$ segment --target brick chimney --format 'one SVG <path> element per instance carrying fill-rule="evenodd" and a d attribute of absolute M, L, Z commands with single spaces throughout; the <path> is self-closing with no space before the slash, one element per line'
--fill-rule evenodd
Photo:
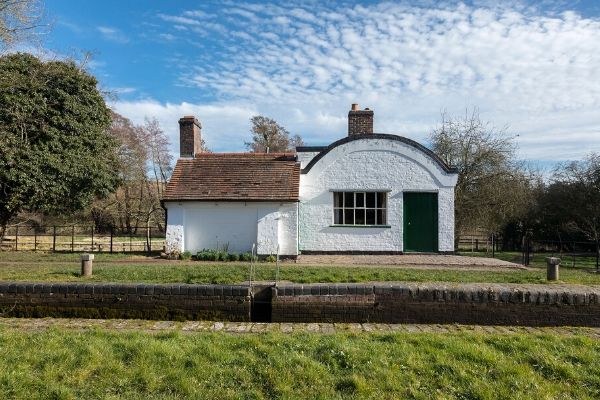
<path fill-rule="evenodd" d="M 193 116 L 185 116 L 179 120 L 180 132 L 180 158 L 192 158 L 201 151 L 201 123 Z"/>
<path fill-rule="evenodd" d="M 368 108 L 361 111 L 358 104 L 352 104 L 351 109 L 348 114 L 348 136 L 352 136 L 364 134 L 373 134 L 373 122 L 374 112 Z"/>

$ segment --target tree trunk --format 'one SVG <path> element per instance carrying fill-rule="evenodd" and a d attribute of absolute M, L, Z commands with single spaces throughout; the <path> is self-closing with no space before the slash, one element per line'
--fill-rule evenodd
<path fill-rule="evenodd" d="M 10 223 L 11 215 L 6 214 L 2 213 L 4 214 L 0 214 L 0 250 L 2 250 L 2 245 L 4 242 L 5 235 L 7 230 L 8 225 L 9 221 Z"/>
<path fill-rule="evenodd" d="M 7 223 L 0 223 L 0 252 L 2 249 L 2 244 L 3 244 L 7 226 Z"/>
<path fill-rule="evenodd" d="M 150 252 L 151 247 L 150 242 L 150 217 L 151 213 L 148 213 L 146 221 L 146 244 L 148 252 Z"/>

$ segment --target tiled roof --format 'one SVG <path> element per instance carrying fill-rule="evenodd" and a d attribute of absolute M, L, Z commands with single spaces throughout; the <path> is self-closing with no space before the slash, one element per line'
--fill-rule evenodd
<path fill-rule="evenodd" d="M 191 200 L 252 201 L 297 201 L 299 196 L 299 184 L 300 166 L 293 153 L 198 153 L 194 159 L 179 159 L 164 193 L 163 201 Z"/>

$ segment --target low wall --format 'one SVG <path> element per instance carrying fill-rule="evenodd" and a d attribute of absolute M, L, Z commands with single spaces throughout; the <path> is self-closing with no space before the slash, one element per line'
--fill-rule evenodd
<path fill-rule="evenodd" d="M 430 284 L 345 284 L 281 285 L 272 289 L 272 322 L 371 322 L 394 323 L 443 323 L 545 326 L 576 325 L 581 326 L 600 326 L 600 288 L 580 286 L 538 285 L 459 284 L 453 285 Z"/>
<path fill-rule="evenodd" d="M 249 321 L 251 305 L 250 288 L 245 286 L 218 285 L 152 284 L 50 283 L 0 282 L 0 315 L 24 317 L 60 317 L 107 318 L 174 319 L 178 320 L 191 319 L 202 319 L 240 321 Z"/>
<path fill-rule="evenodd" d="M 254 301 L 249 286 L 224 285 L 59 283 L 0 282 L 0 316 L 41 317 L 174 319 L 200 319 L 234 321 L 311 322 L 447 323 L 545 326 L 600 326 L 600 287 L 561 285 L 458 284 L 453 285 L 385 283 L 365 284 L 287 284 L 276 287 L 254 287 Z"/>

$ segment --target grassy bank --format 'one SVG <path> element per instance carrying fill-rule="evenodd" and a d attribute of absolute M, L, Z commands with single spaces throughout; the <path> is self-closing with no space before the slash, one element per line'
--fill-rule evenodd
<path fill-rule="evenodd" d="M 247 265 L 237 264 L 199 263 L 173 263 L 165 264 L 140 262 L 139 264 L 95 263 L 93 277 L 84 279 L 79 276 L 79 268 L 77 263 L 25 263 L 0 264 L 0 280 L 35 281 L 143 282 L 164 283 L 232 284 L 247 281 L 249 276 L 249 269 Z M 529 283 L 542 284 L 547 283 L 543 269 L 506 271 L 486 271 L 435 269 L 414 269 L 394 267 L 343 267 L 309 266 L 290 264 L 283 264 L 280 273 L 280 280 L 302 283 L 324 282 L 328 283 L 343 282 L 396 281 L 428 282 L 433 281 L 458 282 L 515 283 Z M 592 284 L 600 284 L 600 276 L 586 269 L 569 269 L 565 268 L 560 271 L 563 283 Z M 255 280 L 275 280 L 275 264 L 260 264 L 256 267 Z"/>
<path fill-rule="evenodd" d="M 249 334 L 239 335 L 212 333 L 190 334 L 159 334 L 98 331 L 73 332 L 54 329 L 40 333 L 0 330 L 0 395 L 4 398 L 32 399 L 39 398 L 125 398 L 129 399 L 164 398 L 317 398 L 479 398 L 483 399 L 514 398 L 598 398 L 600 394 L 600 374 L 596 371 L 600 360 L 600 343 L 584 336 L 527 335 L 496 335 L 469 333 L 451 334 L 292 334 Z"/>
<path fill-rule="evenodd" d="M 530 257 L 530 267 L 545 268 L 546 264 L 545 258 L 551 256 L 561 258 L 561 265 L 566 268 L 575 267 L 580 268 L 595 269 L 596 259 L 595 255 L 578 255 L 554 253 L 532 253 Z M 522 252 L 501 251 L 495 253 L 494 258 L 519 264 L 522 262 Z M 492 252 L 480 252 L 462 251 L 458 253 L 463 256 L 480 257 L 492 257 Z"/>
<path fill-rule="evenodd" d="M 249 276 L 249 268 L 247 264 L 239 263 L 174 262 L 159 261 L 145 257 L 119 254 L 98 254 L 94 266 L 94 276 L 85 280 L 79 276 L 79 254 L 28 253 L 0 252 L 0 280 L 37 281 L 80 281 L 105 282 L 194 283 L 202 284 L 211 283 L 230 284 L 246 282 Z M 473 283 L 477 282 L 494 283 L 526 283 L 545 284 L 545 269 L 537 267 L 530 270 L 491 270 L 487 271 L 446 269 L 442 267 L 431 269 L 402 268 L 397 266 L 308 266 L 291 263 L 282 263 L 279 280 L 301 283 L 317 283 L 388 281 L 401 281 L 424 282 L 436 281 Z M 592 268 L 579 268 L 563 267 L 560 272 L 563 283 L 600 285 L 600 275 L 594 273 Z M 256 266 L 255 280 L 275 280 L 275 263 L 261 263 Z"/>

